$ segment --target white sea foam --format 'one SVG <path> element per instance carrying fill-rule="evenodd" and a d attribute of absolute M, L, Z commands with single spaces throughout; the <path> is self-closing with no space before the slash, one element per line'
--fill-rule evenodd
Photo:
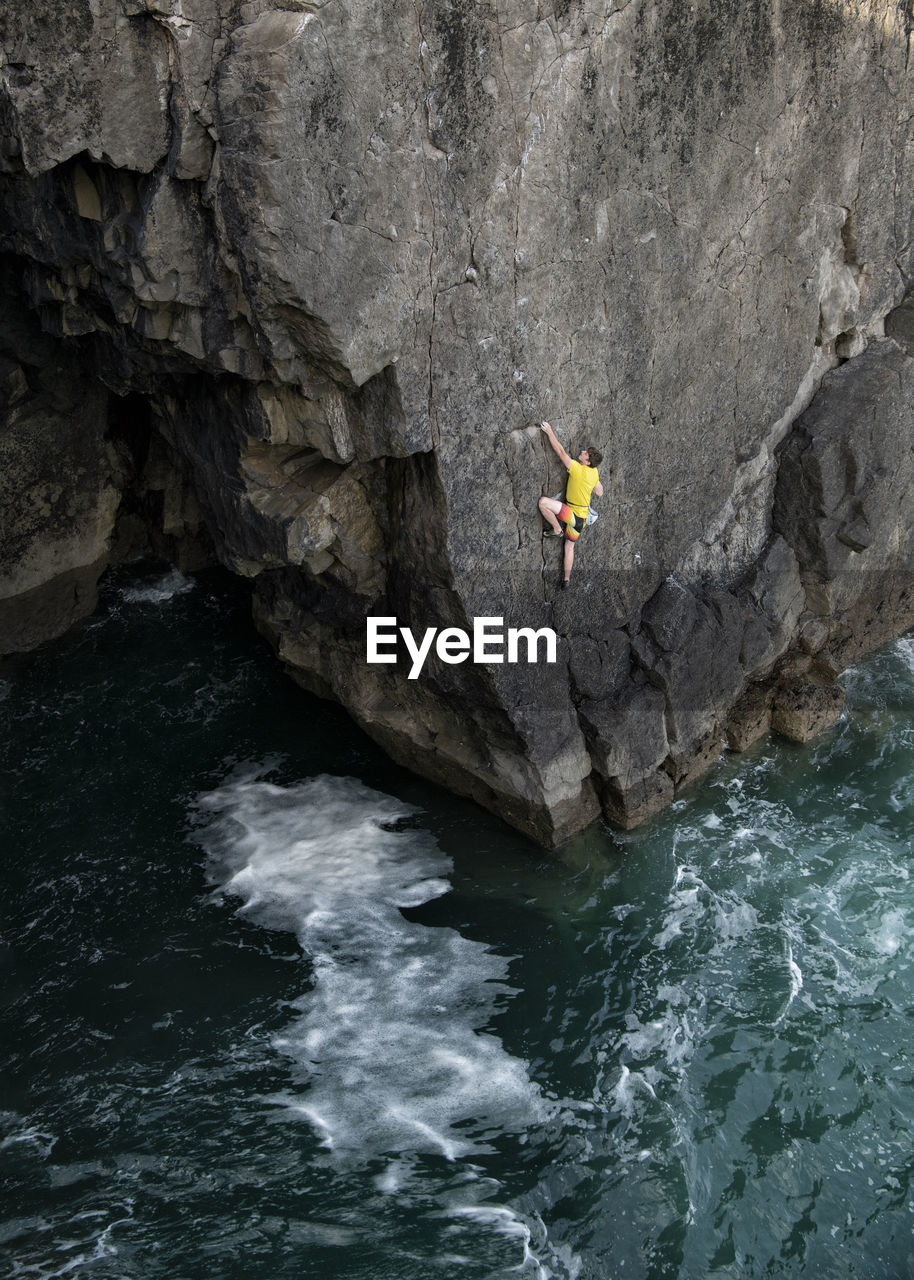
<path fill-rule="evenodd" d="M 785 1003 L 779 1015 L 775 1020 L 773 1025 L 777 1026 L 783 1021 L 804 985 L 802 970 L 795 960 L 791 942 L 788 938 L 786 945 L 786 957 L 790 982 L 790 989 Z"/>
<path fill-rule="evenodd" d="M 914 673 L 914 636 L 909 635 L 900 638 L 895 643 L 893 647 L 908 667 L 911 672 Z"/>
<path fill-rule="evenodd" d="M 628 1119 L 635 1115 L 637 1094 L 642 1091 L 656 1102 L 657 1096 L 654 1086 L 644 1073 L 637 1071 L 631 1071 L 624 1063 L 621 1065 L 619 1078 L 611 1092 L 612 1108 Z"/>
<path fill-rule="evenodd" d="M 449 1160 L 486 1150 L 489 1132 L 522 1131 L 553 1110 L 530 1079 L 524 1062 L 508 1053 L 498 1038 L 477 1029 L 490 1018 L 496 997 L 504 992 L 505 961 L 449 928 L 430 928 L 405 919 L 400 908 L 415 907 L 446 892 L 449 863 L 425 833 L 395 826 L 411 815 L 408 807 L 351 779 L 322 777 L 286 788 L 255 780 L 235 781 L 202 798 L 201 806 L 215 817 L 203 840 L 210 854 L 210 875 L 220 894 L 242 900 L 240 911 L 266 927 L 294 930 L 313 963 L 314 988 L 297 1001 L 298 1015 L 274 1042 L 295 1063 L 304 1087 L 274 1100 L 310 1124 L 325 1147 L 342 1160 L 365 1159 L 385 1153 L 433 1152 Z"/>
<path fill-rule="evenodd" d="M 724 943 L 736 941 L 752 933 L 758 925 L 757 912 L 747 901 L 732 892 L 713 892 L 692 867 L 682 865 L 677 868 L 676 877 L 663 919 L 663 927 L 653 938 L 654 948 L 664 949 L 682 936 L 692 936 L 701 925 L 705 923 L 712 925 L 716 937 Z"/>
<path fill-rule="evenodd" d="M 625 1024 L 611 1044 L 610 1057 L 616 1059 L 618 1074 L 607 1088 L 612 1110 L 626 1121 L 624 1140 L 628 1159 L 642 1161 L 642 1147 L 637 1132 L 627 1133 L 632 1124 L 636 1130 L 645 1114 L 653 1114 L 670 1127 L 671 1141 L 680 1153 L 682 1171 L 694 1206 L 704 1197 L 702 1174 L 690 1164 L 689 1144 L 677 1138 L 691 1108 L 694 1057 L 707 1055 L 708 1036 L 728 987 L 738 989 L 749 956 L 763 930 L 757 908 L 734 888 L 712 888 L 693 864 L 679 864 L 649 950 L 642 961 L 639 982 L 640 997 L 625 1015 Z M 713 971 L 717 995 L 684 975 L 680 981 L 672 978 L 681 973 L 679 955 L 684 951 L 691 956 L 700 955 Z M 703 829 L 682 830 L 681 846 L 706 839 Z"/>
<path fill-rule="evenodd" d="M 504 1205 L 490 1202 L 453 1205 L 448 1212 L 454 1223 L 450 1230 L 455 1235 L 464 1227 L 476 1232 L 480 1229 L 491 1231 L 505 1238 L 521 1242 L 524 1256 L 518 1265 L 510 1267 L 508 1273 L 500 1271 L 489 1274 L 493 1277 L 508 1274 L 530 1277 L 534 1280 L 552 1280 L 552 1276 L 560 1276 L 565 1280 L 577 1280 L 582 1268 L 581 1258 L 569 1247 L 551 1242 L 547 1229 L 540 1216 L 535 1213 L 529 1218 Z"/>
<path fill-rule="evenodd" d="M 791 982 L 790 1001 L 796 998 L 803 986 L 803 979 L 801 970 L 793 957 L 792 950 L 788 948 L 788 958 Z"/>
<path fill-rule="evenodd" d="M 883 955 L 894 956 L 907 938 L 907 932 L 904 912 L 900 909 L 896 908 L 885 913 L 873 936 L 874 943 L 878 951 Z"/>
<path fill-rule="evenodd" d="M 129 1199 L 112 1206 L 124 1212 L 122 1216 L 111 1218 L 107 1208 L 74 1213 L 66 1223 L 65 1239 L 56 1241 L 52 1250 L 48 1250 L 47 1256 L 29 1256 L 28 1249 L 9 1274 L 11 1276 L 27 1276 L 39 1280 L 60 1280 L 64 1277 L 105 1274 L 99 1267 L 120 1254 L 112 1238 L 118 1229 L 126 1226 L 133 1221 L 133 1202 Z M 35 1224 L 33 1239 L 48 1225 L 39 1219 Z"/>
<path fill-rule="evenodd" d="M 9 1131 L 0 1140 L 0 1153 L 14 1146 L 21 1145 L 35 1148 L 42 1157 L 49 1156 L 57 1141 L 56 1137 L 26 1123 L 14 1112 L 0 1112 L 0 1124 Z"/>
<path fill-rule="evenodd" d="M 125 588 L 120 593 L 123 600 L 128 603 L 163 603 L 194 588 L 194 582 L 173 568 L 154 582 L 145 585 Z"/>

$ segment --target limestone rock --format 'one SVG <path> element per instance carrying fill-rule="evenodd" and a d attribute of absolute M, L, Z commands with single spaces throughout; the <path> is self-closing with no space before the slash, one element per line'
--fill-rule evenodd
<path fill-rule="evenodd" d="M 914 460 L 910 447 L 914 385 L 914 360 L 890 339 L 871 342 L 865 353 L 830 373 L 812 406 L 800 419 L 782 447 L 774 512 L 774 522 L 797 555 L 809 610 L 812 615 L 828 621 L 824 632 L 840 637 L 846 661 L 905 629 L 914 619 L 910 601 L 914 531 L 909 498 L 914 488 Z"/>
<path fill-rule="evenodd" d="M 669 578 L 647 604 L 643 616 L 643 629 L 636 638 L 634 648 L 650 682 L 664 694 L 673 772 L 678 781 L 689 771 L 686 761 L 695 752 L 704 753 L 704 743 L 745 686 L 745 674 L 740 662 L 744 622 L 735 596 L 718 591 L 703 599 Z"/>
<path fill-rule="evenodd" d="M 823 685 L 799 676 L 793 680 L 784 682 L 775 692 L 771 714 L 771 726 L 780 734 L 796 742 L 804 743 L 833 725 L 841 714 L 844 704 L 844 692 L 838 685 Z"/>
<path fill-rule="evenodd" d="M 902 300 L 899 306 L 890 312 L 885 321 L 885 335 L 891 338 L 909 355 L 914 354 L 914 297 L 909 296 Z"/>
<path fill-rule="evenodd" d="M 771 710 L 772 690 L 765 684 L 760 683 L 751 685 L 734 705 L 730 712 L 725 726 L 726 744 L 730 750 L 741 752 L 745 751 L 768 732 L 771 727 Z"/>
<path fill-rule="evenodd" d="M 0 15 L 0 255 L 45 336 L 32 366 L 7 334 L 3 438 L 14 491 L 40 494 L 61 466 L 74 477 L 65 538 L 58 505 L 28 527 L 9 514 L 3 574 L 25 616 L 28 591 L 59 580 L 64 544 L 86 608 L 98 569 L 138 539 L 193 557 L 208 539 L 220 561 L 252 579 L 259 623 L 301 683 L 340 700 L 398 759 L 492 807 L 545 844 L 561 839 L 604 809 L 624 824 L 643 819 L 713 761 L 725 730 L 742 742 L 764 722 L 740 699 L 765 699 L 789 676 L 827 672 L 911 622 L 911 363 L 905 295 L 914 272 L 907 17 L 895 0 L 723 6 L 711 0 L 559 0 L 402 5 L 275 0 L 20 0 Z M 422 680 L 365 662 L 365 616 L 392 615 L 418 632 L 496 615 L 515 627 L 553 627 L 560 641 L 555 665 L 431 665 Z M 542 544 L 536 498 L 561 490 L 565 477 L 535 424 L 548 417 L 568 447 L 600 446 L 606 494 L 577 551 L 571 592 L 559 589 L 561 547 Z M 38 410 L 35 370 L 73 368 L 72 394 Z M 135 439 L 115 408 L 144 404 Z"/>
<path fill-rule="evenodd" d="M 674 796 L 674 783 L 664 771 L 658 771 L 624 787 L 610 781 L 602 793 L 602 800 L 605 812 L 612 822 L 624 829 L 631 829 L 640 825 L 659 812 L 671 802 Z"/>
<path fill-rule="evenodd" d="M 8 10 L 0 20 L 0 38 L 5 56 L 4 90 L 19 155 L 28 174 L 39 175 L 84 152 L 112 166 L 147 173 L 165 158 L 168 148 L 169 124 L 163 89 L 169 84 L 169 41 L 161 26 L 145 18 L 125 18 L 120 5 L 79 3 L 62 7 L 41 0 Z M 97 207 L 90 193 L 83 188 L 84 216 L 91 217 Z"/>
<path fill-rule="evenodd" d="M 602 777 L 615 783 L 618 790 L 623 792 L 656 771 L 668 755 L 669 747 L 665 722 L 666 701 L 659 691 L 643 685 L 627 687 L 618 697 L 581 703 L 580 712 L 588 738 L 594 766 Z"/>
<path fill-rule="evenodd" d="M 117 458 L 105 439 L 107 394 L 99 384 L 84 377 L 76 361 L 44 340 L 30 315 L 18 313 L 16 300 L 7 295 L 0 303 L 7 343 L 16 335 L 16 357 L 7 354 L 0 367 L 4 414 L 0 420 L 0 652 L 26 649 L 61 632 L 96 606 L 96 582 L 107 561 L 108 545 L 121 495 L 121 476 Z M 18 362 L 27 353 L 30 363 Z"/>
<path fill-rule="evenodd" d="M 738 592 L 744 624 L 740 655 L 740 662 L 747 676 L 758 679 L 770 671 L 775 661 L 783 655 L 796 637 L 798 623 L 805 607 L 806 600 L 796 556 L 782 537 L 775 536 L 764 554 L 741 585 Z"/>

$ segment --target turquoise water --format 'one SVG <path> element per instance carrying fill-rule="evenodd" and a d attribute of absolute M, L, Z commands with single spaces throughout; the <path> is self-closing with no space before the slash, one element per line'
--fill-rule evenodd
<path fill-rule="evenodd" d="M 704 785 L 645 830 L 623 836 L 598 827 L 549 857 L 487 815 L 395 769 L 339 712 L 291 687 L 249 630 L 245 600 L 218 576 L 189 581 L 151 566 L 121 571 L 89 624 L 2 670 L 4 875 L 0 920 L 0 1091 L 3 1273 L 18 1277 L 391 1277 L 897 1277 L 914 1275 L 912 1024 L 914 908 L 910 814 L 914 788 L 914 643 L 905 639 L 846 677 L 849 710 L 836 728 L 808 749 L 769 743 L 723 762 Z"/>

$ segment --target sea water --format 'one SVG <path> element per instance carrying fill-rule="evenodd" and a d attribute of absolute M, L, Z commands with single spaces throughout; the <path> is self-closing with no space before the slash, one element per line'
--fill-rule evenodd
<path fill-rule="evenodd" d="M 396 769 L 333 707 L 294 689 L 251 632 L 244 595 L 221 579 L 134 565 L 111 577 L 94 619 L 0 672 L 4 873 L 0 898 L 0 1253 L 7 1276 L 193 1278 L 659 1277 L 914 1276 L 914 1138 L 911 803 L 914 796 L 914 642 L 904 639 L 847 675 L 848 709 L 839 724 L 807 749 L 766 741 L 742 757 L 725 758 L 698 788 L 646 828 L 625 836 L 599 825 L 548 856 L 487 814 Z"/>

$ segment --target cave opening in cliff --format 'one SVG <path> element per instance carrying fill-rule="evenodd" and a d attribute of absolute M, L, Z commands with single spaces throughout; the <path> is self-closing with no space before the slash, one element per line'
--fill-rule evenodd
<path fill-rule="evenodd" d="M 109 403 L 109 438 L 116 443 L 121 441 L 128 451 L 134 471 L 138 475 L 143 471 L 149 455 L 152 420 L 150 404 L 148 398 L 136 392 L 130 392 L 123 396 L 111 395 Z"/>
<path fill-rule="evenodd" d="M 133 389 L 125 394 L 108 394 L 106 435 L 121 494 L 111 537 L 110 564 L 115 564 L 147 556 L 187 573 L 215 565 L 211 538 L 203 523 L 195 495 L 159 427 L 153 399 Z"/>

